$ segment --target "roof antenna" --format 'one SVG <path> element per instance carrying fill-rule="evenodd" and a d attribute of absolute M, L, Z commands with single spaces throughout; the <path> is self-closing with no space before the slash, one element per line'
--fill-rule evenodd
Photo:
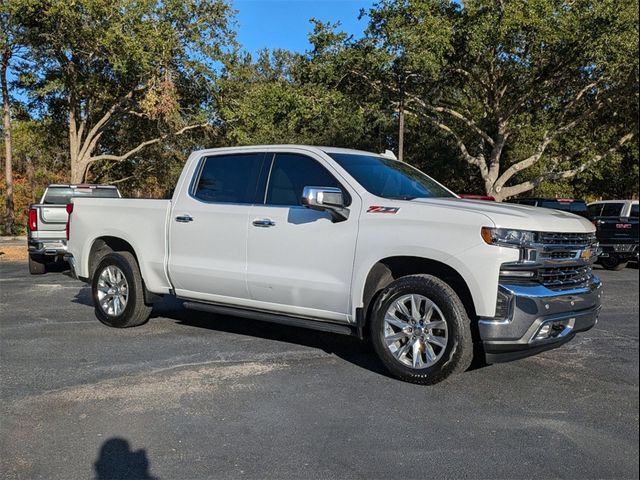
<path fill-rule="evenodd" d="M 385 152 L 380 154 L 383 157 L 388 158 L 394 160 L 398 160 L 396 156 L 392 150 L 386 149 Z"/>

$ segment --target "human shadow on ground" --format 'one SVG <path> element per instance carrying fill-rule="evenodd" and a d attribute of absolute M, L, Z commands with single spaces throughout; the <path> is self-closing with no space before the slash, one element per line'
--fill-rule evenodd
<path fill-rule="evenodd" d="M 113 437 L 104 442 L 100 449 L 98 458 L 94 464 L 95 476 L 95 480 L 157 480 L 149 472 L 149 462 L 146 451 L 143 449 L 132 451 L 129 442 L 123 438 Z"/>

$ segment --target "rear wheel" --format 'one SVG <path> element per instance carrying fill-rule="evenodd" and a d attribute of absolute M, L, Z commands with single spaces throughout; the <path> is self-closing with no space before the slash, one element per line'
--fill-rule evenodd
<path fill-rule="evenodd" d="M 45 258 L 41 257 L 36 257 L 29 255 L 28 263 L 29 265 L 29 270 L 30 274 L 42 274 L 46 273 L 46 262 Z"/>
<path fill-rule="evenodd" d="M 437 383 L 456 373 L 466 370 L 471 363 L 473 356 L 473 347 L 469 318 L 460 299 L 452 288 L 440 279 L 429 275 L 412 275 L 395 280 L 380 294 L 371 312 L 371 338 L 375 351 L 391 374 L 402 380 L 422 384 L 432 384 Z"/>
<path fill-rule="evenodd" d="M 607 257 L 601 257 L 599 261 L 604 268 L 608 270 L 616 271 L 620 271 L 625 269 L 628 265 L 628 261 L 621 261 L 616 255 L 611 255 Z"/>
<path fill-rule="evenodd" d="M 92 282 L 92 294 L 96 315 L 101 322 L 111 327 L 124 328 L 137 326 L 146 322 L 151 314 L 152 307 L 144 303 L 144 287 L 138 264 L 134 256 L 128 252 L 120 252 L 106 254 L 101 260 L 94 272 Z"/>

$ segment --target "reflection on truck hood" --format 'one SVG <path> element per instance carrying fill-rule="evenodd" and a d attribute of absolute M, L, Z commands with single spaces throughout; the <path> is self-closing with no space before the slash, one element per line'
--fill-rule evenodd
<path fill-rule="evenodd" d="M 495 223 L 496 227 L 538 231 L 573 233 L 583 233 L 596 231 L 594 225 L 586 219 L 570 213 L 557 210 L 547 209 L 516 204 L 508 204 L 453 198 L 419 198 L 412 201 L 431 205 L 477 212 L 486 215 Z"/>

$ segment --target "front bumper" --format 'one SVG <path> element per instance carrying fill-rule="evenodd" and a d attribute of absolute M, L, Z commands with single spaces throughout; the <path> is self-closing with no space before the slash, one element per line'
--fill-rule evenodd
<path fill-rule="evenodd" d="M 479 320 L 479 331 L 483 344 L 487 362 L 494 363 L 514 360 L 532 355 L 560 346 L 573 338 L 576 333 L 588 330 L 596 324 L 600 311 L 603 291 L 601 281 L 594 275 L 588 287 L 571 290 L 557 291 L 538 285 L 500 284 L 500 291 L 508 301 L 508 313 L 503 319 L 483 318 Z M 547 330 L 551 334 L 545 337 Z"/>
<path fill-rule="evenodd" d="M 66 254 L 67 250 L 67 243 L 65 239 L 42 239 L 28 238 L 28 251 L 30 255 L 53 256 L 62 256 Z"/>

